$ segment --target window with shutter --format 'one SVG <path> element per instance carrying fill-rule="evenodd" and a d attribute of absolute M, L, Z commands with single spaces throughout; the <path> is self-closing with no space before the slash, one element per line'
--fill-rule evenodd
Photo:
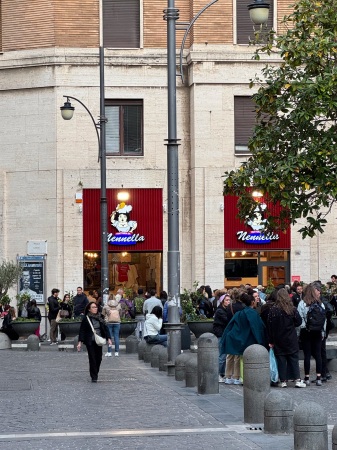
<path fill-rule="evenodd" d="M 237 44 L 249 44 L 249 40 L 254 38 L 254 25 L 250 19 L 248 5 L 253 2 L 250 0 L 236 0 L 236 20 Z M 270 3 L 269 15 L 266 29 L 269 30 L 273 28 L 274 4 L 273 0 L 271 0 L 267 3 Z"/>
<path fill-rule="evenodd" d="M 107 155 L 114 156 L 143 156 L 143 100 L 106 100 L 105 113 L 108 120 L 106 127 L 106 149 Z"/>
<path fill-rule="evenodd" d="M 140 48 L 140 0 L 103 0 L 103 44 L 105 48 Z"/>
<path fill-rule="evenodd" d="M 256 114 L 254 102 L 250 96 L 234 96 L 234 116 L 235 138 L 235 155 L 249 155 L 250 153 L 248 147 L 248 141 L 252 135 L 254 127 L 256 123 Z"/>

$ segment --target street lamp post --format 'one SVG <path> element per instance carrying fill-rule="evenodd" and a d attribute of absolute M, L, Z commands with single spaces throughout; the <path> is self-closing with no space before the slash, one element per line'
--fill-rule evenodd
<path fill-rule="evenodd" d="M 167 255 L 168 277 L 168 293 L 171 300 L 171 306 L 175 305 L 177 310 L 180 303 L 180 262 L 179 239 L 179 160 L 178 153 L 179 139 L 177 138 L 176 77 L 178 74 L 184 82 L 182 64 L 183 51 L 187 36 L 195 21 L 199 18 L 201 14 L 218 0 L 213 0 L 209 3 L 196 14 L 190 22 L 180 24 L 180 29 L 186 29 L 180 50 L 180 73 L 177 74 L 176 36 L 177 22 L 179 18 L 179 10 L 175 6 L 175 0 L 167 0 L 167 9 L 165 9 L 163 18 L 167 21 L 167 71 L 168 93 L 168 120 L 167 155 L 168 225 L 168 250 Z M 266 22 L 268 18 L 269 5 L 262 0 L 256 0 L 248 6 L 250 14 L 251 20 L 255 23 L 260 25 Z M 176 357 L 180 352 L 178 340 L 180 341 L 180 331 L 170 320 L 167 328 L 170 333 L 169 351 L 169 361 L 174 361 Z M 170 328 L 176 330 L 179 334 L 179 339 L 172 339 L 172 335 Z M 172 310 L 171 318 L 172 316 L 176 322 L 179 317 L 178 312 Z"/>
<path fill-rule="evenodd" d="M 75 108 L 69 103 L 69 99 L 73 99 L 81 104 L 89 114 L 94 124 L 97 134 L 99 150 L 100 170 L 100 217 L 101 251 L 101 285 L 103 304 L 107 302 L 109 295 L 109 283 L 108 260 L 108 233 L 107 226 L 108 220 L 106 186 L 106 127 L 107 119 L 105 115 L 105 97 L 104 56 L 103 33 L 103 7 L 102 0 L 100 0 L 99 5 L 99 71 L 100 75 L 99 79 L 100 101 L 100 116 L 98 122 L 96 123 L 90 111 L 81 101 L 74 97 L 66 96 L 67 100 L 61 108 L 62 117 L 66 120 L 71 120 Z"/>

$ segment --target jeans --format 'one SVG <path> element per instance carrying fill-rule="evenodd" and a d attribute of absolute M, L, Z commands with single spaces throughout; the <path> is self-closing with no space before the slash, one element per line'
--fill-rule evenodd
<path fill-rule="evenodd" d="M 221 337 L 218 338 L 219 348 L 219 375 L 223 376 L 225 375 L 226 359 L 226 353 L 221 353 L 220 343 Z"/>
<path fill-rule="evenodd" d="M 157 344 L 162 345 L 165 347 L 167 347 L 167 335 L 162 335 L 156 334 L 158 335 L 150 335 L 145 337 L 146 342 L 150 344 Z"/>
<path fill-rule="evenodd" d="M 107 323 L 107 325 L 111 340 L 113 337 L 114 341 L 115 347 L 115 352 L 119 352 L 119 339 L 120 327 L 120 323 Z M 112 350 L 112 346 L 108 346 L 108 351 L 110 354 Z"/>

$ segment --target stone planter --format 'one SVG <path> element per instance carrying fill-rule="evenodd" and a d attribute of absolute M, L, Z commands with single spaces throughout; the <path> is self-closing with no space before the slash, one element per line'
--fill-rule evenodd
<path fill-rule="evenodd" d="M 214 320 L 210 321 L 209 320 L 205 321 L 199 320 L 201 321 L 188 321 L 187 323 L 189 328 L 194 334 L 196 338 L 199 338 L 202 334 L 207 333 L 213 333 L 213 321 Z"/>
<path fill-rule="evenodd" d="M 80 328 L 81 324 L 81 321 L 65 322 L 60 321 L 58 324 L 61 333 L 65 334 L 66 339 L 71 339 L 76 337 L 79 333 Z"/>
<path fill-rule="evenodd" d="M 137 326 L 137 322 L 135 319 L 134 321 L 126 322 L 121 322 L 120 327 L 120 338 L 124 339 L 133 334 Z"/>
<path fill-rule="evenodd" d="M 29 336 L 35 333 L 35 332 L 39 327 L 41 322 L 37 321 L 26 321 L 28 322 L 22 321 L 23 322 L 19 321 L 18 322 L 14 320 L 14 321 L 11 322 L 12 329 L 18 334 L 20 339 L 25 339 Z"/>

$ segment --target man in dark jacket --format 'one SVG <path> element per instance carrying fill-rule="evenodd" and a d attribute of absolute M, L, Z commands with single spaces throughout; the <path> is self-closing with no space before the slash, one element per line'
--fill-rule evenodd
<path fill-rule="evenodd" d="M 83 291 L 82 287 L 77 287 L 77 295 L 73 297 L 74 316 L 75 318 L 84 315 L 85 308 L 86 306 L 89 302 L 87 297 L 83 292 Z"/>
<path fill-rule="evenodd" d="M 51 295 L 48 299 L 48 319 L 50 323 L 50 338 L 51 342 L 50 345 L 54 345 L 57 344 L 57 324 L 56 319 L 58 312 L 60 308 L 58 299 L 59 289 L 55 288 L 51 290 Z"/>
<path fill-rule="evenodd" d="M 227 312 L 227 308 L 230 303 L 230 295 L 225 294 L 220 297 L 220 302 L 219 306 L 216 311 L 214 317 L 213 328 L 213 332 L 218 338 L 219 344 L 221 339 L 221 338 L 226 327 L 228 323 Z M 225 383 L 225 377 L 226 353 L 222 352 L 219 345 L 219 383 Z"/>

